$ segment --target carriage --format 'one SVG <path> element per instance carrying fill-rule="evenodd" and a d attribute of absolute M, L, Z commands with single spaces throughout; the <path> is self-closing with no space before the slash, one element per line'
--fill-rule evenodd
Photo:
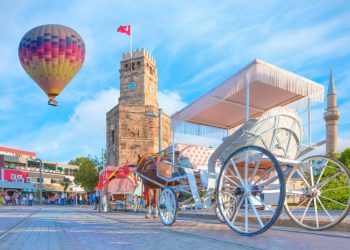
<path fill-rule="evenodd" d="M 113 203 L 117 211 L 119 206 L 122 206 L 126 212 L 127 207 L 132 207 L 133 211 L 136 212 L 138 211 L 138 201 L 142 194 L 142 185 L 141 180 L 137 179 L 135 173 L 135 168 L 127 165 L 121 167 L 113 166 L 108 166 L 103 169 L 99 172 L 99 179 L 98 190 L 102 191 L 101 197 L 102 199 L 100 203 L 102 206 L 104 212 L 110 211 Z"/>
<path fill-rule="evenodd" d="M 192 206 L 198 209 L 216 207 L 217 215 L 233 230 L 242 235 L 255 235 L 263 232 L 273 225 L 283 210 L 298 225 L 311 230 L 322 230 L 335 226 L 348 214 L 350 206 L 350 175 L 348 169 L 335 159 L 321 155 L 312 155 L 312 151 L 317 152 L 317 148 L 324 144 L 324 140 L 315 144 L 311 143 L 311 107 L 323 102 L 324 94 L 324 86 L 259 60 L 255 60 L 249 65 L 222 84 L 172 116 L 173 134 L 182 134 L 186 141 L 203 141 L 212 143 L 214 138 L 223 140 L 216 149 L 202 146 L 174 144 L 161 152 L 145 154 L 139 161 L 136 172 L 141 178 L 157 185 L 162 189 L 159 200 L 159 216 L 164 225 L 171 225 L 175 222 L 177 213 L 183 207 Z M 298 113 L 308 118 L 308 142 L 304 145 L 302 123 Z"/>

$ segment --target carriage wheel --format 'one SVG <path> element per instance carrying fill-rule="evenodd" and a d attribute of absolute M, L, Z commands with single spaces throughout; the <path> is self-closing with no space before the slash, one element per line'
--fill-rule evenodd
<path fill-rule="evenodd" d="M 104 193 L 103 192 L 102 201 L 103 211 L 106 213 L 108 213 L 108 206 L 107 195 Z"/>
<path fill-rule="evenodd" d="M 230 205 L 232 201 L 231 197 L 228 195 L 223 195 L 223 207 L 224 207 L 227 214 L 227 218 L 228 218 L 232 219 L 236 208 L 235 203 L 233 203 L 233 206 Z M 218 204 L 216 204 L 215 211 L 216 216 L 219 221 L 223 223 L 225 223 L 225 220 L 220 211 Z"/>
<path fill-rule="evenodd" d="M 245 146 L 232 153 L 225 162 L 221 170 L 217 184 L 217 201 L 219 210 L 228 226 L 233 230 L 242 235 L 256 235 L 265 231 L 274 223 L 282 211 L 285 195 L 285 185 L 283 173 L 277 160 L 269 151 L 263 148 L 255 146 Z"/>
<path fill-rule="evenodd" d="M 178 201 L 175 193 L 173 189 L 168 187 L 162 191 L 159 199 L 158 210 L 159 216 L 164 225 L 169 226 L 173 224 L 175 222 L 177 213 L 178 205 Z"/>
<path fill-rule="evenodd" d="M 215 209 L 215 214 L 217 218 L 220 222 L 225 223 L 225 219 L 224 218 L 221 214 L 219 209 L 217 205 Z"/>
<path fill-rule="evenodd" d="M 136 213 L 138 212 L 138 197 L 135 195 L 133 198 L 133 212 Z"/>
<path fill-rule="evenodd" d="M 286 179 L 287 187 L 287 195 L 285 203 L 285 209 L 290 218 L 299 225 L 310 230 L 322 230 L 330 228 L 338 224 L 345 218 L 349 211 L 350 207 L 350 175 L 348 169 L 338 161 L 328 157 L 322 156 L 313 156 L 303 160 L 301 164 L 295 166 Z"/>

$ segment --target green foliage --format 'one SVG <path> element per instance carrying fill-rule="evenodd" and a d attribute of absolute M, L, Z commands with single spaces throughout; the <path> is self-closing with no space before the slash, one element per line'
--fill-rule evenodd
<path fill-rule="evenodd" d="M 322 197 L 323 196 L 327 198 L 320 197 L 320 198 L 326 209 L 331 210 L 337 210 L 339 209 L 342 210 L 346 207 L 338 203 L 346 204 L 348 203 L 349 197 L 349 184 L 345 174 L 341 173 L 340 175 L 330 181 L 321 189 L 322 193 Z M 329 169 L 329 168 L 324 171 L 321 181 L 325 180 L 331 177 L 336 175 L 339 171 L 336 169 Z M 334 200 L 338 202 L 340 202 L 339 203 L 329 200 L 330 199 Z M 319 209 L 323 209 L 320 206 Z"/>
<path fill-rule="evenodd" d="M 66 192 L 70 184 L 72 183 L 70 179 L 68 178 L 64 178 L 63 181 L 62 179 L 60 183 L 63 187 L 64 185 L 64 192 Z"/>
<path fill-rule="evenodd" d="M 347 179 L 345 173 L 341 173 L 338 177 L 332 180 L 328 183 L 321 189 L 324 196 L 331 199 L 335 200 L 343 204 L 347 204 L 349 200 L 350 184 Z M 336 156 L 339 161 L 350 171 L 350 148 L 347 148 Z M 331 210 L 340 209 L 342 210 L 346 207 L 344 206 L 321 197 L 320 199 L 326 208 Z M 324 173 L 322 177 L 322 181 L 330 177 L 335 175 L 338 171 L 334 169 L 328 169 Z M 334 164 L 329 164 L 330 166 L 334 166 Z"/>
<path fill-rule="evenodd" d="M 337 155 L 338 160 L 342 163 L 350 170 L 350 148 L 345 149 L 344 151 Z"/>
<path fill-rule="evenodd" d="M 99 166 L 99 162 L 95 159 L 94 159 L 89 156 L 87 157 L 79 157 L 74 160 L 72 160 L 68 163 L 70 164 L 79 166 L 79 169 L 74 173 L 75 181 L 76 183 L 80 183 L 81 185 L 85 190 L 85 191 L 89 192 L 93 191 L 96 186 L 97 186 L 98 180 L 98 175 L 97 166 Z"/>

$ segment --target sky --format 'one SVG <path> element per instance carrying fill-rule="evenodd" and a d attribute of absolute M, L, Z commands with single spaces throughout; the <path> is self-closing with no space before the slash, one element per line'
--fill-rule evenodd
<path fill-rule="evenodd" d="M 118 25 L 133 24 L 133 48 L 145 48 L 155 57 L 158 70 L 158 102 L 167 114 L 171 114 L 182 108 L 227 79 L 254 59 L 258 58 L 324 85 L 328 86 L 330 64 L 332 64 L 341 115 L 339 122 L 339 151 L 350 146 L 350 58 L 350 4 L 346 1 L 203 1 L 166 1 L 162 0 L 148 1 L 112 1 L 75 0 L 65 1 L 12 1 L 0 0 L 0 117 L 0 145 L 36 152 L 39 157 L 49 161 L 66 162 L 78 156 L 99 155 L 105 146 L 105 114 L 118 103 L 119 91 L 119 64 L 123 52 L 129 51 L 129 41 L 127 36 L 116 32 Z M 18 59 L 18 45 L 23 35 L 32 28 L 45 24 L 61 24 L 71 27 L 81 35 L 86 44 L 86 57 L 83 67 L 57 99 L 59 103 L 58 107 L 48 106 L 46 96 L 24 71 Z M 323 120 L 324 103 L 313 108 L 312 117 L 312 141 L 317 142 L 325 138 L 325 124 Z"/>

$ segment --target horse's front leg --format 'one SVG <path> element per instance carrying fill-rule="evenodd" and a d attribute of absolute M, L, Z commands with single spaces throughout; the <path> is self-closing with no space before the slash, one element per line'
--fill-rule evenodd
<path fill-rule="evenodd" d="M 155 206 L 154 211 L 154 218 L 158 218 L 158 210 L 159 194 L 159 189 L 154 189 L 154 208 Z"/>
<path fill-rule="evenodd" d="M 147 192 L 146 193 L 148 197 L 147 196 L 148 202 L 148 204 L 147 213 L 145 217 L 147 219 L 151 218 L 152 206 L 151 202 L 152 192 L 151 188 L 147 188 Z"/>

